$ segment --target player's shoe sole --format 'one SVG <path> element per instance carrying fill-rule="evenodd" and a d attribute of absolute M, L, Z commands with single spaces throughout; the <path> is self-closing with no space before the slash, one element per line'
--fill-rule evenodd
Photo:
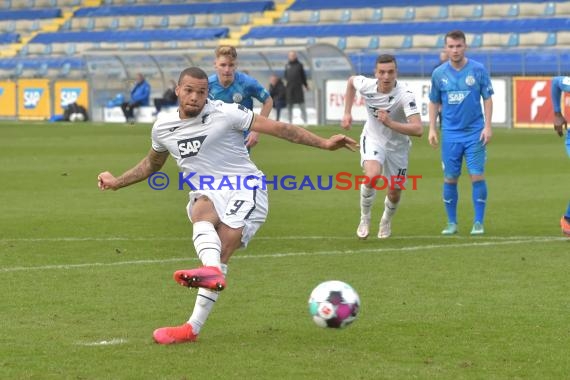
<path fill-rule="evenodd" d="M 566 216 L 562 216 L 560 223 L 561 229 L 563 234 L 569 237 L 570 237 L 570 222 L 567 221 L 565 217 Z"/>
<path fill-rule="evenodd" d="M 174 280 L 181 285 L 192 288 L 205 288 L 218 291 L 225 289 L 226 285 L 225 278 L 221 270 L 216 267 L 204 266 L 196 269 L 184 270 L 179 270 L 174 273 Z"/>
<path fill-rule="evenodd" d="M 444 235 L 452 235 L 457 233 L 458 231 L 457 224 L 453 223 L 448 223 L 446 227 L 442 230 L 441 234 Z"/>
<path fill-rule="evenodd" d="M 167 345 L 169 344 L 173 344 L 191 342 L 196 342 L 198 335 L 193 333 L 192 326 L 186 322 L 184 325 L 175 327 L 167 327 L 156 329 L 153 333 L 153 338 L 156 343 Z"/>
<path fill-rule="evenodd" d="M 387 219 L 381 219 L 379 226 L 378 238 L 383 239 L 387 238 L 391 236 L 391 221 Z"/>

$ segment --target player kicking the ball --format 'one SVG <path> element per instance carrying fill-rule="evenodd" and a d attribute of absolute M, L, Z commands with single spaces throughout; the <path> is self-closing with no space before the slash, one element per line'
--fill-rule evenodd
<path fill-rule="evenodd" d="M 179 101 L 178 115 L 167 115 L 159 117 L 152 129 L 152 146 L 145 158 L 132 168 L 117 178 L 107 171 L 98 175 L 98 185 L 101 190 L 116 190 L 144 180 L 163 167 L 169 155 L 175 159 L 180 169 L 197 190 L 191 191 L 187 211 L 193 226 L 193 241 L 196 252 L 203 265 L 196 269 L 176 271 L 174 275 L 176 281 L 182 285 L 199 288 L 193 312 L 187 322 L 180 326 L 159 328 L 153 332 L 154 341 L 161 344 L 169 344 L 195 341 L 219 296 L 219 291 L 226 287 L 227 264 L 234 251 L 240 247 L 245 247 L 265 220 L 268 212 L 267 191 L 260 187 L 263 174 L 251 160 L 243 141 L 243 132 L 249 130 L 274 136 L 293 142 L 328 150 L 336 150 L 342 148 L 357 149 L 356 141 L 341 134 L 324 139 L 302 128 L 276 121 L 257 115 L 241 105 L 208 100 L 208 76 L 203 70 L 193 67 L 182 71 L 176 89 Z M 213 189 L 221 188 L 224 190 L 201 190 L 199 176 L 214 177 Z M 242 186 L 237 190 L 240 179 L 253 176 L 247 189 Z M 234 186 L 227 186 L 228 179 Z M 220 186 L 221 180 L 227 185 Z"/>
<path fill-rule="evenodd" d="M 410 136 L 421 136 L 423 132 L 421 119 L 414 95 L 406 86 L 397 81 L 397 66 L 396 57 L 384 53 L 376 59 L 375 78 L 367 78 L 363 76 L 353 76 L 349 78 L 345 95 L 345 106 L 344 115 L 341 126 L 345 129 L 350 129 L 352 122 L 351 110 L 357 90 L 365 101 L 368 116 L 360 138 L 361 165 L 366 176 L 372 180 L 360 187 L 360 198 L 361 218 L 356 233 L 361 240 L 368 237 L 371 218 L 371 209 L 376 195 L 377 179 L 380 174 L 387 178 L 403 177 L 388 187 L 384 203 L 385 207 L 379 226 L 378 238 L 388 238 L 391 234 L 391 221 L 400 201 L 401 195 L 401 188 L 405 186 L 405 177 L 407 172 L 409 151 L 411 146 Z"/>

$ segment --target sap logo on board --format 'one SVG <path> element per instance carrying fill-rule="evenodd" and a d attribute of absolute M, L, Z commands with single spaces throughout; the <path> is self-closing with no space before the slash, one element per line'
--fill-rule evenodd
<path fill-rule="evenodd" d="M 40 100 L 43 93 L 44 89 L 40 88 L 26 88 L 28 89 L 24 89 L 23 95 L 24 99 L 24 108 L 27 109 L 35 109 L 37 106 Z"/>
<path fill-rule="evenodd" d="M 61 105 L 62 107 L 66 107 L 71 104 L 76 103 L 81 93 L 81 89 L 79 88 L 62 88 L 60 94 L 60 99 Z"/>

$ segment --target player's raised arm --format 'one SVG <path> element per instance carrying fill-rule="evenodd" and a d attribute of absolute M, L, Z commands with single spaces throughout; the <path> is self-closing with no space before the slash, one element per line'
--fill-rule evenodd
<path fill-rule="evenodd" d="M 141 160 L 138 164 L 124 173 L 120 176 L 116 177 L 107 171 L 103 172 L 98 175 L 98 187 L 102 190 L 117 190 L 120 188 L 128 186 L 146 179 L 153 173 L 161 169 L 168 157 L 168 152 L 156 152 L 151 148 L 146 157 Z"/>
<path fill-rule="evenodd" d="M 356 150 L 358 146 L 356 141 L 351 138 L 341 134 L 334 135 L 327 139 L 321 137 L 303 128 L 294 125 L 272 120 L 259 115 L 255 115 L 251 129 L 256 132 L 270 135 L 287 140 L 291 142 L 328 150 L 336 150 L 342 148 L 346 148 L 352 151 Z"/>

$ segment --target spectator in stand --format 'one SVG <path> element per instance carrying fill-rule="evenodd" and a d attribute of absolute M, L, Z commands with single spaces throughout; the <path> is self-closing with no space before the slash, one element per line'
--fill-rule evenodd
<path fill-rule="evenodd" d="M 178 101 L 178 98 L 175 91 L 177 85 L 174 80 L 170 80 L 170 87 L 166 89 L 166 90 L 161 98 L 154 98 L 154 105 L 156 109 L 156 115 L 160 112 L 163 107 L 176 106 Z"/>
<path fill-rule="evenodd" d="M 129 101 L 121 104 L 121 108 L 125 116 L 127 122 L 133 125 L 135 120 L 134 115 L 134 109 L 143 106 L 148 106 L 150 96 L 151 88 L 149 84 L 141 73 L 136 74 L 135 84 L 131 92 L 131 96 Z"/>
<path fill-rule="evenodd" d="M 281 110 L 286 107 L 286 89 L 284 84 L 281 78 L 277 74 L 272 74 L 270 78 L 269 92 L 273 100 L 273 107 L 276 111 L 276 120 L 278 121 L 280 120 Z"/>
<path fill-rule="evenodd" d="M 309 89 L 307 82 L 306 75 L 303 65 L 298 59 L 296 51 L 290 51 L 288 54 L 288 62 L 285 67 L 284 78 L 286 82 L 286 100 L 288 112 L 289 122 L 293 123 L 293 104 L 299 104 L 304 125 L 306 126 L 308 121 L 303 88 L 308 91 Z"/>

